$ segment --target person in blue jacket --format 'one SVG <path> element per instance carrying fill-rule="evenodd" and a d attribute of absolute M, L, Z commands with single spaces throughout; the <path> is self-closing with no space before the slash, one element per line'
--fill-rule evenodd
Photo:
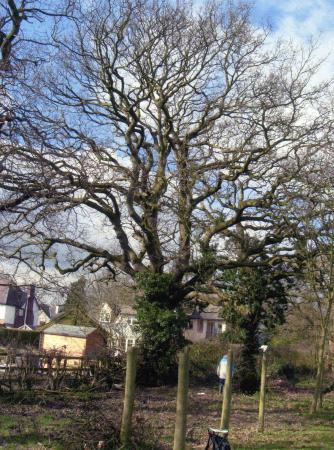
<path fill-rule="evenodd" d="M 219 381 L 219 394 L 223 393 L 223 391 L 227 374 L 227 368 L 228 356 L 224 355 L 220 360 L 217 367 L 217 373 Z M 232 377 L 234 374 L 234 365 L 233 363 L 232 370 Z"/>

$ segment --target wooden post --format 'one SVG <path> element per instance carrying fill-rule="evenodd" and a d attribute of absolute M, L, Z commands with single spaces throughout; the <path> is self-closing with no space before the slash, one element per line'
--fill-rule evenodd
<path fill-rule="evenodd" d="M 231 409 L 232 387 L 232 382 L 233 360 L 233 351 L 231 347 L 228 352 L 227 369 L 226 377 L 223 394 L 223 398 L 222 411 L 220 427 L 222 429 L 229 429 L 230 413 Z"/>
<path fill-rule="evenodd" d="M 177 406 L 176 409 L 176 418 L 174 438 L 174 445 L 173 450 L 185 450 L 186 431 L 187 413 L 188 396 L 189 376 L 189 349 L 187 346 L 179 356 L 178 377 Z"/>
<path fill-rule="evenodd" d="M 265 432 L 264 431 L 264 422 L 265 400 L 266 379 L 267 365 L 267 355 L 266 350 L 263 350 L 262 356 L 261 377 L 260 395 L 259 402 L 259 406 L 258 427 L 258 431 L 261 433 Z"/>
<path fill-rule="evenodd" d="M 121 430 L 121 442 L 125 448 L 129 444 L 131 435 L 131 427 L 135 390 L 136 367 L 137 357 L 137 350 L 134 346 L 127 350 L 127 360 L 126 375 L 125 390 L 123 410 Z"/>

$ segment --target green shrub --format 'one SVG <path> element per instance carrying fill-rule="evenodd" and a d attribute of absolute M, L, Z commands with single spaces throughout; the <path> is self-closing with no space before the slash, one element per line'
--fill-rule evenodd
<path fill-rule="evenodd" d="M 140 351 L 138 361 L 138 374 L 137 378 L 140 384 L 154 386 L 169 384 L 174 384 L 177 379 L 177 365 L 178 367 L 177 354 L 180 349 L 181 350 L 186 343 L 183 333 L 187 320 L 186 316 L 181 309 L 170 310 L 166 308 L 161 308 L 156 304 L 143 300 L 137 302 L 137 308 L 138 328 L 141 334 L 140 345 Z"/>
<path fill-rule="evenodd" d="M 176 382 L 177 376 L 177 353 L 188 343 L 184 337 L 183 331 L 188 322 L 188 318 L 182 308 L 181 301 L 182 299 L 175 288 L 173 276 L 169 274 L 146 273 L 138 274 L 137 279 L 140 294 L 136 297 L 137 323 L 137 330 L 141 337 L 139 342 L 140 350 L 138 365 L 137 379 L 139 383 L 147 385 L 153 385 L 172 384 Z"/>
<path fill-rule="evenodd" d="M 273 358 L 280 364 L 292 364 L 295 368 L 297 372 L 312 372 L 316 366 L 317 353 L 316 342 L 313 336 L 308 334 L 308 330 L 298 328 L 298 316 L 292 316 L 293 320 L 292 319 L 283 326 L 277 329 L 276 333 L 271 339 L 270 346 L 272 349 Z"/>
<path fill-rule="evenodd" d="M 31 347 L 38 348 L 39 346 L 40 333 L 38 331 L 28 330 L 15 329 L 5 328 L 0 328 L 0 346 L 7 347 L 13 347 L 17 348 L 24 347 Z"/>
<path fill-rule="evenodd" d="M 272 378 L 283 377 L 290 381 L 295 382 L 299 381 L 300 379 L 309 378 L 313 378 L 315 375 L 315 369 L 310 367 L 307 365 L 302 365 L 298 364 L 296 365 L 290 362 L 283 362 L 280 360 L 271 360 L 268 365 L 268 376 Z"/>
<path fill-rule="evenodd" d="M 295 378 L 309 376 L 314 376 L 315 356 L 312 351 L 308 351 L 303 347 L 298 345 L 294 342 L 286 342 L 285 337 L 277 336 L 272 339 L 272 343 L 270 346 L 270 350 L 268 364 L 268 374 L 273 377 L 278 376 L 284 376 L 288 375 L 287 378 L 291 380 L 291 372 L 293 369 Z M 294 368 L 292 369 L 287 369 L 287 367 Z"/>
<path fill-rule="evenodd" d="M 285 377 L 287 380 L 291 381 L 295 381 L 296 377 L 296 372 L 295 367 L 294 365 L 290 363 L 286 363 L 281 366 L 278 371 L 278 375 L 281 376 Z"/>
<path fill-rule="evenodd" d="M 227 344 L 222 343 L 218 338 L 214 340 L 207 340 L 192 344 L 190 348 L 191 376 L 190 380 L 195 382 L 208 383 L 213 383 L 217 382 L 217 378 L 216 371 L 219 360 L 227 351 Z"/>

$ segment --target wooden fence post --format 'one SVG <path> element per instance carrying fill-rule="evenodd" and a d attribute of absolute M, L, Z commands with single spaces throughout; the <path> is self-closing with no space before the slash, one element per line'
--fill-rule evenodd
<path fill-rule="evenodd" d="M 131 427 L 135 390 L 136 367 L 137 359 L 137 347 L 131 347 L 127 352 L 127 360 L 126 375 L 125 390 L 123 410 L 121 429 L 121 442 L 125 448 L 129 444 L 131 435 Z"/>
<path fill-rule="evenodd" d="M 185 450 L 186 431 L 187 415 L 188 394 L 189 380 L 189 349 L 187 346 L 179 356 L 178 377 L 177 404 L 176 409 L 176 417 L 174 439 L 174 445 L 173 450 Z"/>
<path fill-rule="evenodd" d="M 231 347 L 228 352 L 227 369 L 226 377 L 223 394 L 223 398 L 222 411 L 220 427 L 222 429 L 229 429 L 230 414 L 231 410 L 232 387 L 232 383 L 233 361 L 233 351 Z"/>
<path fill-rule="evenodd" d="M 266 380 L 267 366 L 267 355 L 266 350 L 268 349 L 263 349 L 262 357 L 261 374 L 261 384 L 260 389 L 259 406 L 258 427 L 258 431 L 262 433 L 264 432 L 264 421 L 265 399 Z"/>

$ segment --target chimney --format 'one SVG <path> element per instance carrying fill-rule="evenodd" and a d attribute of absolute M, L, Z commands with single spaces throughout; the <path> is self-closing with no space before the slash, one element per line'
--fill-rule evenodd
<path fill-rule="evenodd" d="M 30 328 L 34 328 L 34 303 L 36 299 L 35 294 L 35 286 L 31 284 L 30 288 L 30 292 L 28 298 L 27 297 L 25 316 L 25 325 L 29 326 Z"/>

